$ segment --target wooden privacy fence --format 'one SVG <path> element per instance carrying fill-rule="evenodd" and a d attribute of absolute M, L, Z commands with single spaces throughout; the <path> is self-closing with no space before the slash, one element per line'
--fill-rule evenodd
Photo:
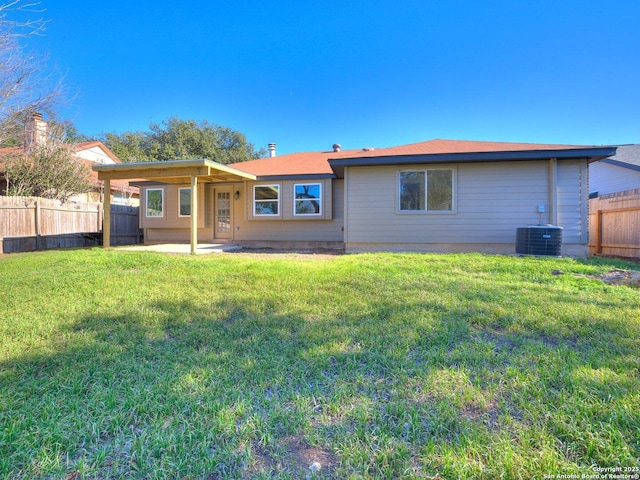
<path fill-rule="evenodd" d="M 120 205 L 111 205 L 111 245 L 128 245 L 141 243 L 141 230 L 139 226 L 139 207 Z"/>
<path fill-rule="evenodd" d="M 98 245 L 102 243 L 102 230 L 103 212 L 101 203 L 70 203 L 62 204 L 56 200 L 33 197 L 0 197 L 0 253 L 40 250 L 44 249 Z M 138 208 L 113 204 L 111 216 L 111 245 L 135 244 L 140 242 L 140 230 L 138 224 Z"/>
<path fill-rule="evenodd" d="M 615 256 L 634 258 L 640 258 L 640 189 L 637 189 L 618 193 L 603 195 L 589 200 L 589 254 Z"/>

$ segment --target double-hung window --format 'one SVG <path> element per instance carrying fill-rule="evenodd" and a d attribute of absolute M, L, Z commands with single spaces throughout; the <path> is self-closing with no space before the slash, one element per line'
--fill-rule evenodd
<path fill-rule="evenodd" d="M 294 184 L 294 216 L 317 216 L 322 214 L 322 191 L 321 184 L 317 183 L 312 183 L 308 184 Z"/>
<path fill-rule="evenodd" d="M 279 185 L 256 185 L 253 190 L 254 216 L 279 216 L 280 192 Z"/>
<path fill-rule="evenodd" d="M 164 215 L 164 190 L 161 188 L 150 188 L 146 190 L 146 217 L 154 218 L 163 217 Z"/>
<path fill-rule="evenodd" d="M 436 168 L 438 169 L 407 170 L 399 172 L 399 212 L 435 212 L 450 213 L 454 211 L 454 169 L 448 168 Z"/>
<path fill-rule="evenodd" d="M 187 217 L 191 215 L 191 188 L 179 188 L 179 217 Z"/>

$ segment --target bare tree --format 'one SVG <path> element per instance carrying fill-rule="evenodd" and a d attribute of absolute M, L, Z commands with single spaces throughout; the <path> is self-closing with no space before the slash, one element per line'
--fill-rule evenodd
<path fill-rule="evenodd" d="M 29 38 L 43 34 L 47 21 L 38 16 L 43 12 L 38 1 L 20 0 L 11 0 L 0 4 L 0 146 L 14 146 L 23 138 L 23 128 L 33 112 L 51 113 L 54 105 L 63 98 L 62 77 L 46 65 L 46 57 L 29 53 L 26 47 Z M 31 16 L 35 18 L 22 19 Z"/>

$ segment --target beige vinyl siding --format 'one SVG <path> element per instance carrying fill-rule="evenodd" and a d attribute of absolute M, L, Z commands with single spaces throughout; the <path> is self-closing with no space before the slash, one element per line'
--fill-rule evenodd
<path fill-rule="evenodd" d="M 281 186 L 280 213 L 279 217 L 254 217 L 252 201 L 253 185 L 272 184 L 277 182 L 248 182 L 241 193 L 243 200 L 236 202 L 234 222 L 235 228 L 233 241 L 311 241 L 334 242 L 343 240 L 343 180 L 327 180 L 291 181 L 277 181 Z M 302 183 L 323 183 L 323 217 L 293 217 L 293 185 Z"/>
<path fill-rule="evenodd" d="M 349 167 L 347 175 L 349 194 L 346 215 L 349 221 L 346 242 L 431 243 L 514 243 L 516 227 L 548 222 L 549 200 L 548 163 L 544 161 L 507 162 L 457 164 L 454 183 L 455 213 L 399 213 L 397 209 L 398 167 Z M 451 165 L 423 165 L 410 168 L 445 168 Z M 540 203 L 547 207 L 542 219 L 536 210 Z"/>
<path fill-rule="evenodd" d="M 214 241 L 213 222 L 214 194 L 215 188 L 229 188 L 232 195 L 233 224 L 232 241 L 237 242 L 247 241 L 254 242 L 264 241 L 285 242 L 343 242 L 343 180 L 322 179 L 305 181 L 252 182 L 231 184 L 222 183 L 199 185 L 199 217 L 198 242 Z M 189 217 L 178 217 L 178 189 L 189 185 L 162 185 L 165 193 L 164 218 L 146 218 L 144 201 L 146 197 L 143 189 L 141 193 L 143 201 L 141 208 L 141 223 L 145 231 L 145 243 L 170 242 L 189 242 Z M 294 217 L 293 212 L 293 185 L 302 183 L 321 183 L 323 195 L 322 200 L 322 216 Z M 257 184 L 280 184 L 280 213 L 278 217 L 253 217 L 253 186 Z M 239 199 L 234 198 L 234 192 L 238 192 Z M 157 185 L 149 188 L 159 188 Z"/>
<path fill-rule="evenodd" d="M 263 222 L 286 220 L 291 220 L 307 222 L 326 220 L 331 220 L 333 215 L 332 179 L 319 179 L 317 180 L 298 180 L 294 181 L 288 180 L 256 182 L 247 182 L 247 193 L 245 197 L 247 217 L 248 220 Z M 321 209 L 321 214 L 312 216 L 294 216 L 294 185 L 300 184 L 320 184 L 322 190 Z M 260 186 L 277 185 L 279 189 L 279 212 L 277 216 L 265 215 L 267 216 L 258 216 L 254 215 L 253 195 L 254 186 Z"/>
<path fill-rule="evenodd" d="M 157 228 L 162 229 L 183 228 L 190 229 L 190 216 L 180 217 L 178 210 L 179 188 L 190 188 L 190 185 L 175 185 L 165 184 L 142 187 L 140 190 L 140 228 Z M 164 192 L 164 209 L 162 217 L 155 217 L 151 218 L 146 216 L 146 189 L 162 189 Z M 209 226 L 208 217 L 210 214 L 210 206 L 211 200 L 206 185 L 198 185 L 198 227 L 202 228 Z"/>
<path fill-rule="evenodd" d="M 98 145 L 75 152 L 75 157 L 83 159 L 94 163 L 101 164 L 115 164 L 116 162 Z"/>
<path fill-rule="evenodd" d="M 589 192 L 598 192 L 599 195 L 614 193 L 640 188 L 640 172 L 631 169 L 605 163 L 600 161 L 592 163 L 589 167 L 589 175 L 590 179 Z"/>
<path fill-rule="evenodd" d="M 190 228 L 149 228 L 144 230 L 144 240 L 146 244 L 159 243 L 189 243 L 190 239 Z M 210 228 L 198 228 L 198 242 L 212 242 L 212 233 Z"/>
<path fill-rule="evenodd" d="M 557 187 L 558 215 L 558 225 L 563 227 L 563 244 L 588 243 L 588 216 L 587 165 L 587 161 L 567 161 L 558 163 Z M 584 178 L 584 188 L 580 188 L 581 182 Z"/>

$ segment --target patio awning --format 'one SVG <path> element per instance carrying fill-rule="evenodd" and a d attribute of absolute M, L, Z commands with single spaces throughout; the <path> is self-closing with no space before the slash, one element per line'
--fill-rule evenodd
<path fill-rule="evenodd" d="M 177 184 L 190 182 L 192 177 L 196 177 L 202 183 L 255 180 L 256 176 L 213 161 L 202 159 L 196 160 L 180 160 L 170 161 L 126 163 L 103 165 L 94 165 L 92 169 L 98 173 L 98 180 L 125 179 L 144 179 Z"/>
<path fill-rule="evenodd" d="M 190 184 L 192 191 L 192 210 L 190 226 L 190 235 L 191 253 L 195 254 L 197 250 L 197 227 L 198 223 L 197 190 L 199 183 L 211 183 L 256 180 L 256 176 L 242 171 L 210 160 L 198 159 L 155 162 L 148 162 L 95 165 L 91 168 L 98 173 L 98 179 L 104 181 L 105 191 L 110 191 L 110 181 L 116 179 L 142 179 L 165 183 L 180 184 Z M 110 212 L 111 208 L 110 195 L 104 195 L 103 247 L 110 247 Z"/>

